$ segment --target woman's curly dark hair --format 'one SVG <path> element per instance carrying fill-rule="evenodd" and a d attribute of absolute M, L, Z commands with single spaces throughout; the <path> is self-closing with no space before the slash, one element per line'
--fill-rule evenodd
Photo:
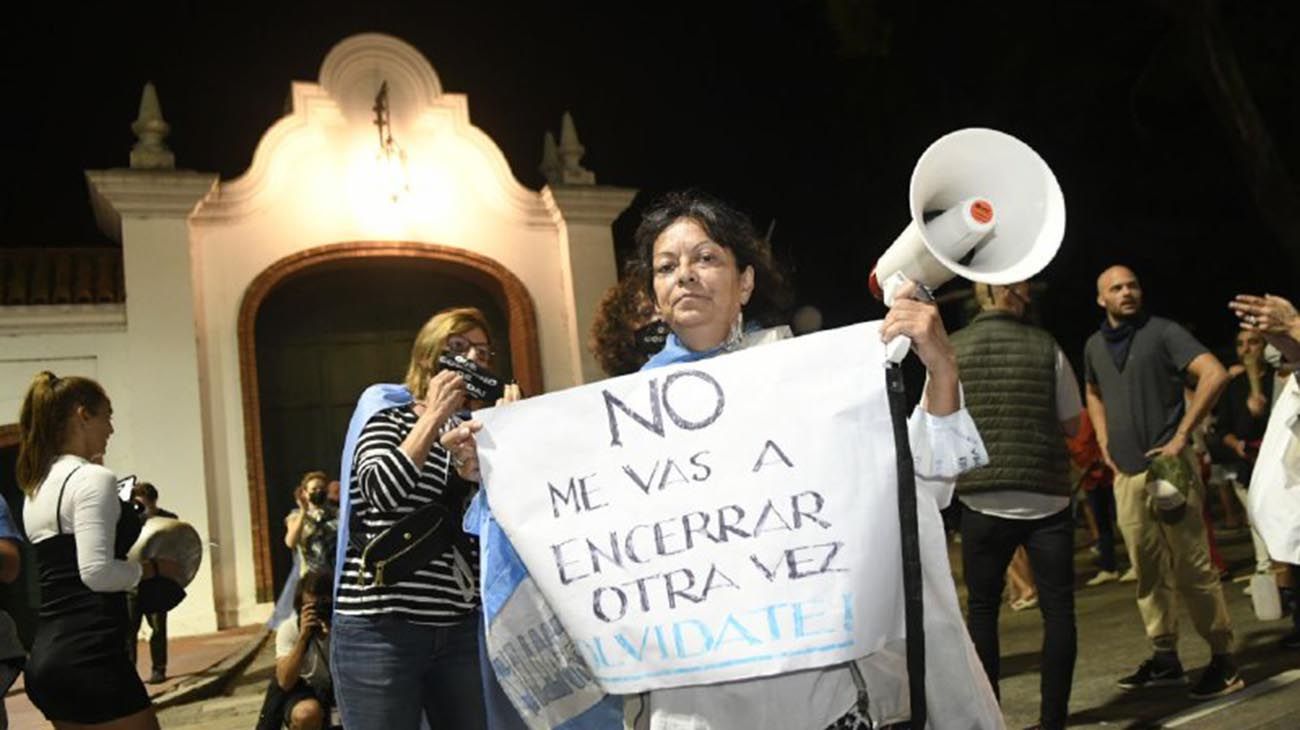
<path fill-rule="evenodd" d="M 693 189 L 668 193 L 657 200 L 645 211 L 634 235 L 636 250 L 635 267 L 643 278 L 651 300 L 655 301 L 652 272 L 653 245 L 664 230 L 680 219 L 692 220 L 705 230 L 711 240 L 729 250 L 735 257 L 738 269 L 742 272 L 748 265 L 754 269 L 754 290 L 743 310 L 746 320 L 769 326 L 786 323 L 793 296 L 784 271 L 775 261 L 767 241 L 760 237 L 748 216 L 719 199 L 701 191 Z"/>
<path fill-rule="evenodd" d="M 588 347 L 603 370 L 612 377 L 636 372 L 649 357 L 638 349 L 635 336 L 636 327 L 645 317 L 642 304 L 653 300 L 645 298 L 646 287 L 643 274 L 638 271 L 631 271 L 605 292 L 600 303 L 591 329 Z"/>

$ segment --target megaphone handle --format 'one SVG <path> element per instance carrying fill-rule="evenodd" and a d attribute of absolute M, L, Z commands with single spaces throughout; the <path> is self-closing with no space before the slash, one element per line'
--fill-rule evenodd
<path fill-rule="evenodd" d="M 912 342 L 911 338 L 905 335 L 899 335 L 885 344 L 886 360 L 890 363 L 897 365 L 902 363 L 907 356 L 911 348 Z"/>
<path fill-rule="evenodd" d="M 908 354 L 913 343 L 909 336 L 899 335 L 885 344 L 886 360 L 894 364 L 901 364 Z M 910 280 L 901 272 L 896 272 L 881 283 L 884 301 L 887 306 L 892 306 L 897 292 L 901 286 Z M 933 296 L 927 287 L 918 284 L 913 291 L 912 298 L 923 302 L 934 302 Z"/>

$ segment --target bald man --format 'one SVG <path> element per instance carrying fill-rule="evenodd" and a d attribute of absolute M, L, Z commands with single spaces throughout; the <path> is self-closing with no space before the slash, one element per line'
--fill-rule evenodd
<path fill-rule="evenodd" d="M 1202 513 L 1205 489 L 1198 479 L 1189 492 L 1184 513 L 1161 512 L 1146 491 L 1147 470 L 1151 459 L 1162 454 L 1188 460 L 1193 475 L 1199 475 L 1189 447 L 1189 436 L 1211 408 L 1229 379 L 1221 363 L 1184 329 L 1173 321 L 1145 314 L 1140 280 L 1128 267 L 1112 266 L 1099 275 L 1097 303 L 1106 313 L 1099 331 L 1088 339 L 1084 355 L 1087 406 L 1104 457 L 1115 473 L 1114 487 L 1118 521 L 1137 579 L 1137 602 L 1154 655 L 1133 674 L 1118 680 L 1124 690 L 1188 683 L 1177 654 L 1178 599 L 1185 603 L 1197 631 L 1210 645 L 1213 658 L 1189 694 L 1196 700 L 1233 693 L 1244 686 L 1232 657 L 1233 633 L 1217 573 L 1210 562 Z M 1190 402 L 1184 396 L 1185 384 L 1195 384 Z"/>

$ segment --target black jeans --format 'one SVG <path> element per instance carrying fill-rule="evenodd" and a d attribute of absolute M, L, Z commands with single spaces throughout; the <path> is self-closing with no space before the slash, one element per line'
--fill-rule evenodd
<path fill-rule="evenodd" d="M 154 672 L 165 674 L 168 658 L 166 613 L 140 614 L 135 599 L 132 595 L 128 600 L 131 624 L 128 628 L 127 647 L 131 663 L 135 664 L 137 660 L 137 637 L 143 621 L 147 620 L 151 628 L 150 643 L 151 667 Z"/>
<path fill-rule="evenodd" d="M 1113 572 L 1117 570 L 1115 551 L 1115 531 L 1116 507 L 1113 486 L 1109 481 L 1096 487 L 1086 493 L 1089 506 L 1092 508 L 1098 531 L 1098 546 L 1099 557 L 1097 562 L 1099 569 Z"/>
<path fill-rule="evenodd" d="M 1040 689 L 1041 699 L 1040 718 L 1045 728 L 1064 728 L 1068 712 L 1068 705 L 1077 650 L 1073 577 L 1073 525 L 1069 508 L 1043 519 L 1030 520 L 1007 519 L 986 515 L 968 508 L 963 511 L 961 526 L 964 577 L 968 592 L 968 627 L 982 664 L 996 694 L 1000 672 L 998 618 L 1007 569 L 1016 548 L 1023 545 L 1026 549 L 1037 587 L 1040 610 L 1044 620 Z"/>

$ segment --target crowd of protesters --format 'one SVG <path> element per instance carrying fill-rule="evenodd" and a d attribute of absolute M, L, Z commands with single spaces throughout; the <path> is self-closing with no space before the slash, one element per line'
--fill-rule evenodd
<path fill-rule="evenodd" d="M 1234 659 L 1236 639 L 1225 601 L 1223 580 L 1231 577 L 1216 549 L 1208 499 L 1219 492 L 1245 506 L 1270 415 L 1284 389 L 1295 387 L 1292 364 L 1280 352 L 1300 339 L 1300 317 L 1284 297 L 1241 295 L 1230 303 L 1242 327 L 1235 340 L 1236 361 L 1226 366 L 1179 323 L 1149 313 L 1137 273 L 1124 266 L 1112 266 L 1097 276 L 1097 303 L 1104 318 L 1083 352 L 1083 394 L 1068 358 L 1048 333 L 1028 320 L 1032 290 L 1026 281 L 1005 286 L 974 285 L 971 293 L 979 312 L 953 336 L 967 405 L 989 452 L 990 464 L 960 477 L 951 519 L 960 543 L 970 632 L 995 693 L 999 680 L 998 609 L 1007 591 L 1013 611 L 1038 607 L 1044 617 L 1040 728 L 1065 728 L 1077 646 L 1074 612 L 1076 525 L 1086 528 L 1096 570 L 1081 587 L 1118 582 L 1135 584 L 1137 619 L 1151 647 L 1150 657 L 1115 683 L 1126 692 L 1186 684 L 1191 699 L 1202 700 L 1233 693 L 1246 686 Z M 622 285 L 607 294 L 590 345 L 611 375 L 634 371 L 657 350 L 637 347 L 637 334 L 654 326 L 655 316 L 645 314 L 639 287 Z M 1278 643 L 1285 652 L 1300 648 L 1300 612 L 1295 608 L 1295 567 L 1272 559 L 1251 515 L 1246 518 L 1254 549 L 1253 574 L 1267 577 L 1243 589 L 1273 591 L 1295 625 Z M 1198 635 L 1210 645 L 1211 661 L 1192 682 L 1178 656 L 1179 606 L 1184 606 Z M 612 326 L 630 311 L 643 312 L 629 329 Z M 1233 528 L 1233 506 L 1226 505 L 1225 517 Z"/>
<path fill-rule="evenodd" d="M 1113 265 L 1096 278 L 1101 324 L 1080 354 L 1082 381 L 1052 334 L 1029 321 L 1033 288 L 1026 282 L 972 287 L 978 314 L 950 337 L 933 304 L 898 299 L 881 325 L 884 336 L 908 335 L 930 376 L 910 437 L 938 454 L 948 433 L 962 432 L 983 443 L 979 458 L 944 477 L 960 549 L 968 642 L 951 591 L 926 589 L 928 610 L 952 608 L 953 641 L 926 642 L 932 669 L 950 693 L 930 710 L 935 726 L 1002 727 L 996 707 L 1002 663 L 997 621 L 1009 582 L 1014 610 L 1039 609 L 1043 622 L 1039 728 L 1066 728 L 1077 655 L 1075 589 L 1118 582 L 1134 586 L 1133 632 L 1145 634 L 1151 655 L 1115 682 L 1123 692 L 1183 684 L 1197 701 L 1243 689 L 1208 504 L 1240 502 L 1253 529 L 1252 591 L 1275 591 L 1297 624 L 1280 646 L 1300 649 L 1300 613 L 1294 605 L 1296 509 L 1262 510 L 1279 483 L 1300 480 L 1300 448 L 1293 430 L 1300 394 L 1290 363 L 1300 362 L 1300 316 L 1284 297 L 1240 295 L 1229 304 L 1241 323 L 1230 368 L 1183 327 L 1150 311 L 1136 272 Z M 519 398 L 513 385 L 491 396 L 470 388 L 496 365 L 490 323 L 479 310 L 458 307 L 437 314 L 417 333 L 404 383 L 368 388 L 352 417 L 339 482 L 316 470 L 303 476 L 284 527 L 294 563 L 275 621 L 276 664 L 259 727 L 322 728 L 342 723 L 355 728 L 523 728 L 525 723 L 500 686 L 485 639 L 488 581 L 502 578 L 483 561 L 509 547 L 480 500 L 472 409 Z M 146 619 L 161 642 L 153 646 L 153 682 L 166 678 L 166 615 L 133 609 L 128 596 L 144 581 L 178 578 L 173 561 L 127 559 L 143 520 L 166 516 L 152 487 L 137 485 L 138 511 L 119 503 L 115 477 L 100 464 L 113 429 L 111 401 L 97 382 L 38 374 L 23 403 L 18 477 L 26 496 L 24 535 L 0 512 L 0 583 L 15 580 L 20 544 L 35 549 L 42 590 L 41 624 L 26 647 L 0 612 L 0 687 L 26 666 L 26 693 L 56 726 L 150 728 L 158 724 L 133 662 L 136 629 Z M 747 217 L 718 200 L 692 193 L 670 196 L 647 211 L 638 232 L 638 265 L 601 303 L 589 346 L 610 376 L 705 358 L 793 336 L 774 316 L 789 304 L 784 278 Z M 714 727 L 724 720 L 750 727 L 866 728 L 906 721 L 907 682 L 889 682 L 884 651 L 847 665 L 732 682 L 725 697 L 704 686 L 597 699 L 577 728 Z M 1184 609 L 1212 658 L 1192 679 L 1179 658 L 1179 622 Z M 1095 548 L 1096 573 L 1075 581 L 1076 531 L 1082 524 Z M 937 498 L 926 549 L 944 549 Z M 819 686 L 827 706 L 799 704 Z"/>

